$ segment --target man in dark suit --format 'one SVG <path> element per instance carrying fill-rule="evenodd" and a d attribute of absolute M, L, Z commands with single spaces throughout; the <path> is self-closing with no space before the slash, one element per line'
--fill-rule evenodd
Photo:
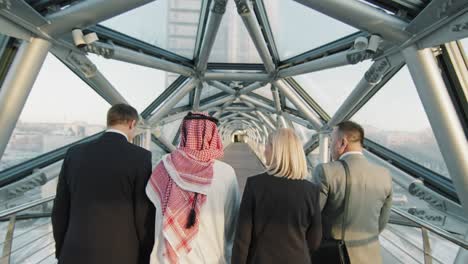
<path fill-rule="evenodd" d="M 134 108 L 125 104 L 116 104 L 108 111 L 107 118 L 108 129 L 99 139 L 70 148 L 66 154 L 58 180 L 57 192 L 52 213 L 52 221 L 54 238 L 56 242 L 56 256 L 61 264 L 103 264 L 107 263 L 118 264 L 148 263 L 153 246 L 154 238 L 154 207 L 145 194 L 145 188 L 152 171 L 151 152 L 130 143 L 132 139 L 139 116 Z"/>

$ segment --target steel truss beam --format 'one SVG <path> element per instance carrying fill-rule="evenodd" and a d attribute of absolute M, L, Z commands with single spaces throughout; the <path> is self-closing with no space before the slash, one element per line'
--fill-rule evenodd
<path fill-rule="evenodd" d="M 233 70 L 248 71 L 265 72 L 266 70 L 263 64 L 255 63 L 208 63 L 207 69 L 210 70 L 214 71 L 221 70 Z"/>
<path fill-rule="evenodd" d="M 374 7 L 356 0 L 348 0 L 344 1 L 340 0 L 329 0 L 325 1 L 319 0 L 293 0 L 311 8 L 335 19 L 364 31 L 382 35 L 384 39 L 392 41 L 399 44 L 404 42 L 412 36 L 405 29 L 408 25 L 408 23 L 397 17 L 386 13 Z"/>
<path fill-rule="evenodd" d="M 229 102 L 230 102 L 236 99 L 237 98 L 233 95 L 229 95 L 231 96 L 228 96 L 221 98 L 209 103 L 201 105 L 200 108 L 201 111 L 206 111 L 213 107 Z"/>
<path fill-rule="evenodd" d="M 199 59 L 201 47 L 205 34 L 209 17 L 211 4 L 212 4 L 212 0 L 202 0 L 201 5 L 200 16 L 198 25 L 196 41 L 194 51 L 194 56 L 193 56 L 195 61 Z"/>
<path fill-rule="evenodd" d="M 265 6 L 263 0 L 258 0 L 253 2 L 254 11 L 258 21 L 258 23 L 265 39 L 274 63 L 277 65 L 279 63 L 280 59 L 278 51 L 274 38 L 271 27 L 269 22 L 268 17 Z"/>
<path fill-rule="evenodd" d="M 385 75 L 392 70 L 395 66 L 399 66 L 404 62 L 403 58 L 400 54 L 396 54 L 395 56 L 383 58 L 375 62 L 365 74 L 355 88 L 338 109 L 335 113 L 333 117 L 328 121 L 328 126 L 332 127 L 343 121 L 356 106 L 375 86 L 379 84 Z"/>
<path fill-rule="evenodd" d="M 192 104 L 192 109 L 195 111 L 199 111 L 201 95 L 204 87 L 203 82 L 200 82 L 197 86 L 193 96 L 194 96 Z"/>
<path fill-rule="evenodd" d="M 237 93 L 238 92 L 229 86 L 224 84 L 224 83 L 217 81 L 209 81 L 208 84 L 215 88 L 216 88 L 229 94 L 233 95 Z"/>
<path fill-rule="evenodd" d="M 282 80 L 278 80 L 273 82 L 273 83 L 281 92 L 283 94 L 296 106 L 298 110 L 300 110 L 315 129 L 318 130 L 322 127 L 323 124 L 319 117 L 312 111 L 302 97 Z"/>
<path fill-rule="evenodd" d="M 2 157 L 18 120 L 35 81 L 44 62 L 48 53 L 51 43 L 42 39 L 35 38 L 28 42 L 23 42 L 20 47 L 16 56 L 9 70 L 0 90 L 0 126 L 3 130 L 0 134 L 0 158 Z"/>
<path fill-rule="evenodd" d="M 172 52 L 155 46 L 121 33 L 112 29 L 99 25 L 88 27 L 85 33 L 96 32 L 101 42 L 108 43 L 112 43 L 118 46 L 138 52 L 140 52 L 168 61 L 192 68 L 194 68 L 193 61 L 182 56 Z"/>
<path fill-rule="evenodd" d="M 71 69 L 82 79 L 86 80 L 86 83 L 92 87 L 102 98 L 112 105 L 119 103 L 127 103 L 126 99 L 122 96 L 102 74 L 96 67 L 91 60 L 88 59 L 85 55 L 63 47 L 58 46 L 54 46 L 51 51 L 56 56 L 66 65 Z"/>
<path fill-rule="evenodd" d="M 265 82 L 270 80 L 271 78 L 270 74 L 264 73 L 246 72 L 242 73 L 242 72 L 237 73 L 227 72 L 219 72 L 209 71 L 205 73 L 204 78 L 206 80 L 232 81 L 260 81 Z"/>
<path fill-rule="evenodd" d="M 458 195 L 465 212 L 465 217 L 468 217 L 468 148 L 467 141 L 464 130 L 458 117 L 445 84 L 440 73 L 440 71 L 431 49 L 426 49 L 418 50 L 416 46 L 411 46 L 402 51 L 416 87 L 420 98 L 428 117 L 440 150 L 444 159 Z"/>
<path fill-rule="evenodd" d="M 216 37 L 223 16 L 226 8 L 227 0 L 213 0 L 213 7 L 212 7 L 206 28 L 205 34 L 202 39 L 202 43 L 199 56 L 197 59 L 196 66 L 198 72 L 202 73 L 206 71 L 207 65 L 208 60 Z"/>
<path fill-rule="evenodd" d="M 113 59 L 156 69 L 176 73 L 181 75 L 190 76 L 194 75 L 195 72 L 192 68 L 172 62 L 161 59 L 156 57 L 115 45 L 116 44 L 109 44 L 100 42 L 96 42 L 91 45 L 87 46 L 85 50 L 99 55 L 103 56 L 108 59 Z"/>
<path fill-rule="evenodd" d="M 351 49 L 354 45 L 355 38 L 362 37 L 368 38 L 370 35 L 369 33 L 360 31 L 362 32 L 357 32 L 349 35 L 337 40 L 331 42 L 319 47 L 303 53 L 293 57 L 280 62 L 280 69 L 281 69 L 321 58 L 329 55 L 334 54 Z"/>
<path fill-rule="evenodd" d="M 255 12 L 252 12 L 251 8 L 246 0 L 235 0 L 237 7 L 238 12 L 241 17 L 254 44 L 265 66 L 267 72 L 271 73 L 276 69 L 275 65 L 272 59 L 272 55 L 270 53 L 264 38 L 259 27 L 258 22 L 255 16 Z"/>
<path fill-rule="evenodd" d="M 265 86 L 265 83 L 261 82 L 255 82 L 243 88 L 239 91 L 241 95 L 242 94 L 248 94 L 254 91 L 255 90 Z"/>

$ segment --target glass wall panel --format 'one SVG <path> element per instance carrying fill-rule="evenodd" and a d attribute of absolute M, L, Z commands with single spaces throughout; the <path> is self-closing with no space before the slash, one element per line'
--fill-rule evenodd
<path fill-rule="evenodd" d="M 373 63 L 369 61 L 365 61 L 354 65 L 350 65 L 309 73 L 293 77 L 297 82 L 331 117 L 335 113 L 347 97 L 356 86 Z"/>
<path fill-rule="evenodd" d="M 6 150 L 0 162 L 0 170 L 2 170 L 81 139 L 101 131 L 106 127 L 106 114 L 109 107 L 108 103 L 56 58 L 50 53 L 46 59 L 29 96 Z"/>
<path fill-rule="evenodd" d="M 226 11 L 222 19 L 209 59 L 210 62 L 249 63 L 262 63 L 261 59 L 251 39 L 249 34 L 238 13 L 234 1 L 227 1 Z"/>
<path fill-rule="evenodd" d="M 409 72 L 406 65 L 355 115 L 352 119 L 363 125 L 366 131 L 366 137 L 432 170 L 446 177 L 449 177 L 448 171 L 438 146 L 426 114 L 424 110 Z"/>
<path fill-rule="evenodd" d="M 222 92 L 222 91 L 205 83 L 204 83 L 201 96 L 200 98 L 203 99 L 207 98 L 211 96 Z"/>
<path fill-rule="evenodd" d="M 296 2 L 291 0 L 285 0 L 281 1 L 263 1 L 265 6 L 277 49 L 281 60 L 287 59 L 318 47 L 358 31 L 358 30 L 339 21 Z"/>
<path fill-rule="evenodd" d="M 286 106 L 290 108 L 298 110 L 297 109 L 297 108 L 290 100 L 286 98 Z"/>
<path fill-rule="evenodd" d="M 171 51 L 188 58 L 193 58 L 194 48 L 196 40 L 201 6 L 201 0 L 158 0 L 132 10 L 103 22 L 101 24 L 114 30 L 119 31 L 130 36 L 148 43 Z"/>
<path fill-rule="evenodd" d="M 167 72 L 120 61 L 107 59 L 93 54 L 88 54 L 89 58 L 95 63 L 98 69 L 121 94 L 126 100 L 140 112 L 142 111 L 152 102 L 171 84 Z"/>

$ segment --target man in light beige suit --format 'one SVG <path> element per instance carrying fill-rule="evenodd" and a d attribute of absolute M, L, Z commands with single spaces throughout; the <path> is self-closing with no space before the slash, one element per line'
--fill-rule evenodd
<path fill-rule="evenodd" d="M 392 180 L 388 171 L 384 168 L 370 163 L 362 153 L 363 147 L 364 132 L 361 126 L 351 121 L 346 121 L 337 125 L 332 132 L 330 150 L 334 161 L 318 165 L 314 172 L 315 179 L 320 181 L 321 187 L 320 203 L 322 214 L 323 235 L 325 239 L 342 239 L 341 229 L 344 211 L 344 201 L 346 180 L 344 167 L 337 159 L 345 160 L 348 165 L 350 172 L 350 190 L 348 214 L 345 224 L 346 235 L 345 240 L 351 263 L 382 263 L 378 236 L 383 230 L 388 222 L 392 200 Z"/>

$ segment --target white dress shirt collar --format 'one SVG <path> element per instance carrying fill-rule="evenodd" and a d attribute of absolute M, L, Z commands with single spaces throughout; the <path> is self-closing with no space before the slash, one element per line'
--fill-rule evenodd
<path fill-rule="evenodd" d="M 347 156 L 352 155 L 362 155 L 364 154 L 360 151 L 351 151 L 347 152 L 341 155 L 339 159 L 343 159 Z"/>
<path fill-rule="evenodd" d="M 117 133 L 123 135 L 127 140 L 128 142 L 128 136 L 126 134 L 119 130 L 115 129 L 107 129 L 106 132 Z"/>

